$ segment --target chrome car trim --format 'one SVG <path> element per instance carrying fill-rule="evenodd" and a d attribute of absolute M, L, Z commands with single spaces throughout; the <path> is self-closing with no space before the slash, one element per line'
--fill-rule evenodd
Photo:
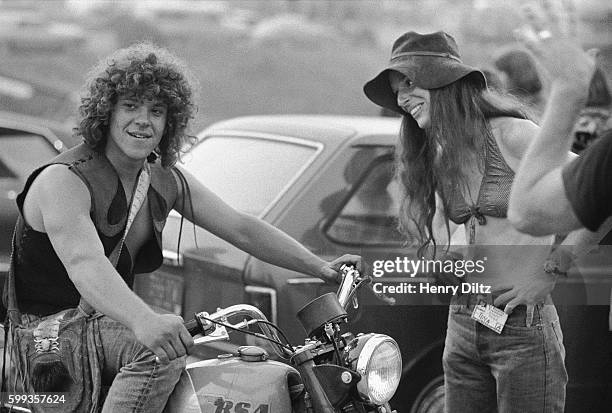
<path fill-rule="evenodd" d="M 249 292 L 265 294 L 269 295 L 271 299 L 271 312 L 270 317 L 271 317 L 270 321 L 275 324 L 277 323 L 278 308 L 277 301 L 277 292 L 274 288 L 256 286 L 250 285 L 245 285 L 245 292 L 249 293 Z"/>
<path fill-rule="evenodd" d="M 173 250 L 163 249 L 162 251 L 163 263 L 166 265 L 172 266 L 174 267 L 178 267 L 182 266 L 183 260 L 183 254 Z"/>
<path fill-rule="evenodd" d="M 324 284 L 324 282 L 322 279 L 314 277 L 302 277 L 298 278 L 290 278 L 285 282 L 289 285 L 301 285 L 320 284 Z"/>

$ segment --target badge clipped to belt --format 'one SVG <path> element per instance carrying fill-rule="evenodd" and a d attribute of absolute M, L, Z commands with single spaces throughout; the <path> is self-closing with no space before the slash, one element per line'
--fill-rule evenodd
<path fill-rule="evenodd" d="M 471 318 L 499 334 L 501 333 L 508 317 L 508 314 L 494 306 L 483 302 L 475 306 Z"/>

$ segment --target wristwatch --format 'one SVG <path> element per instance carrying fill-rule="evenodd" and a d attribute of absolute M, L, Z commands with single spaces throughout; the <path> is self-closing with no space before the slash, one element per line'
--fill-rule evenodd
<path fill-rule="evenodd" d="M 545 260 L 543 268 L 546 273 L 558 276 L 560 275 L 564 276 L 568 276 L 568 271 L 572 264 L 573 260 L 573 255 L 568 251 L 564 249 L 556 248 L 551 251 L 551 252 L 547 259 Z"/>
<path fill-rule="evenodd" d="M 544 265 L 544 270 L 546 273 L 558 276 L 560 275 L 563 276 L 567 276 L 569 271 L 565 270 L 565 271 L 561 269 L 561 266 L 559 262 L 553 258 L 550 257 L 545 260 Z"/>

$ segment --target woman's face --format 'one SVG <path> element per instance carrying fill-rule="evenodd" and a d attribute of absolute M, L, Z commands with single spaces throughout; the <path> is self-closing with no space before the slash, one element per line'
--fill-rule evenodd
<path fill-rule="evenodd" d="M 396 71 L 391 71 L 389 74 L 389 81 L 392 91 L 396 94 L 398 106 L 413 117 L 421 129 L 424 129 L 430 125 L 430 94 L 429 90 L 420 88 L 412 84 L 410 80 L 404 75 Z"/>

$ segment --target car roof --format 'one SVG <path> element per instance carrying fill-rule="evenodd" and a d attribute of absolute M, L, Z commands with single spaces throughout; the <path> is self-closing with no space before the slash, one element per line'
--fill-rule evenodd
<path fill-rule="evenodd" d="M 311 115 L 261 115 L 235 118 L 218 122 L 210 126 L 199 134 L 200 138 L 220 133 L 236 132 L 265 134 L 311 140 L 324 143 L 340 144 L 347 139 L 357 138 L 357 144 L 361 143 L 361 136 L 368 141 L 362 143 L 383 144 L 393 144 L 398 133 L 401 120 L 399 118 L 383 117 L 357 116 Z"/>
<path fill-rule="evenodd" d="M 60 151 L 66 150 L 78 142 L 72 135 L 72 129 L 68 126 L 59 122 L 42 118 L 27 115 L 14 112 L 0 111 L 0 128 L 17 129 L 43 136 Z"/>

